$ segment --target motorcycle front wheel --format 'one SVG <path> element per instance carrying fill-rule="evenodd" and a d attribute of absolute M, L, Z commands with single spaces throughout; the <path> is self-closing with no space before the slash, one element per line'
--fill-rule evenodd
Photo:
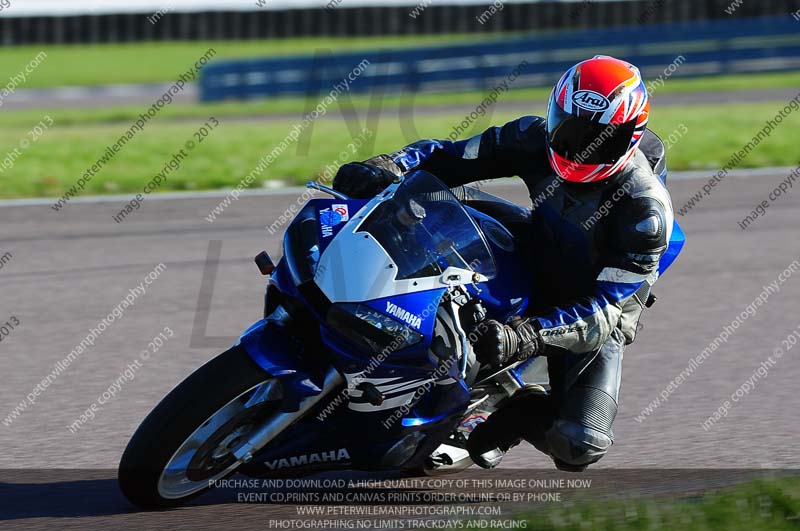
<path fill-rule="evenodd" d="M 180 506 L 211 488 L 215 482 L 232 475 L 241 464 L 232 454 L 233 450 L 246 441 L 251 433 L 278 409 L 281 395 L 280 384 L 254 362 L 240 346 L 235 346 L 207 363 L 188 377 L 164 398 L 144 420 L 129 442 L 120 461 L 118 479 L 122 492 L 135 505 L 144 509 L 160 509 Z"/>

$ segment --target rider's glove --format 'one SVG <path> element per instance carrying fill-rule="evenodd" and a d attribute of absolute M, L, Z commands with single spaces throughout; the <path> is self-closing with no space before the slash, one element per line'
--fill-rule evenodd
<path fill-rule="evenodd" d="M 354 199 L 369 199 L 377 195 L 393 182 L 396 176 L 403 174 L 400 168 L 388 155 L 379 155 L 364 162 L 354 162 L 343 165 L 338 171 L 333 182 L 333 188 Z"/>
<path fill-rule="evenodd" d="M 519 319 L 511 321 L 511 326 L 502 324 L 495 320 L 490 320 L 479 323 L 472 335 L 476 337 L 473 344 L 478 360 L 482 364 L 487 364 L 499 367 L 508 363 L 527 359 L 540 353 L 543 349 L 543 341 L 537 332 L 528 320 Z"/>
<path fill-rule="evenodd" d="M 511 320 L 509 324 L 518 336 L 519 346 L 514 361 L 521 361 L 543 353 L 545 344 L 541 336 L 530 320 L 517 317 Z"/>

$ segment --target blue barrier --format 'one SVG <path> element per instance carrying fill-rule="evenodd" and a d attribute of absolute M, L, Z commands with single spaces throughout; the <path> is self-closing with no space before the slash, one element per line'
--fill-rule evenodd
<path fill-rule="evenodd" d="M 659 76 L 681 54 L 684 58 L 683 64 L 672 72 L 677 77 L 790 70 L 800 68 L 800 33 L 797 20 L 788 16 L 687 23 L 678 25 L 657 25 L 588 31 L 560 32 L 479 44 L 341 53 L 321 52 L 313 56 L 213 62 L 203 70 L 200 83 L 202 101 L 261 98 L 270 96 L 319 94 L 328 92 L 360 64 L 367 66 L 348 89 L 356 94 L 380 90 L 390 91 L 486 90 L 518 68 L 523 61 L 527 62 L 514 82 L 515 88 L 550 85 L 568 68 L 579 60 L 598 54 L 607 54 L 626 59 L 640 67 L 646 79 Z"/>

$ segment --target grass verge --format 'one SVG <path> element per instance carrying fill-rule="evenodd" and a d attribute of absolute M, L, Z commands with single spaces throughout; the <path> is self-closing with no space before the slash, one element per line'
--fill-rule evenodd
<path fill-rule="evenodd" d="M 413 120 L 399 118 L 397 112 L 386 112 L 373 127 L 372 139 L 358 148 L 349 146 L 351 135 L 348 125 L 334 106 L 327 117 L 319 121 L 296 143 L 291 143 L 257 179 L 253 186 L 261 186 L 264 181 L 278 179 L 298 183 L 315 178 L 327 165 L 366 158 L 376 153 L 389 152 L 420 138 L 445 138 L 456 124 L 464 119 L 463 114 L 432 114 L 418 109 Z M 60 196 L 106 151 L 106 147 L 130 127 L 129 123 L 65 125 L 60 111 L 51 111 L 54 124 L 16 158 L 10 168 L 0 167 L 0 198 Z M 669 142 L 668 163 L 671 170 L 714 169 L 724 165 L 733 152 L 740 150 L 784 104 L 779 102 L 688 107 L 667 107 L 653 110 L 650 126 Z M 286 137 L 295 124 L 296 120 L 241 121 L 218 116 L 221 125 L 191 152 L 180 168 L 171 174 L 159 191 L 212 189 L 234 186 Z M 180 150 L 207 118 L 207 114 L 201 117 L 178 121 L 159 116 L 140 134 L 132 140 L 91 180 L 83 194 L 136 193 Z M 793 113 L 743 161 L 741 167 L 786 166 L 798 164 L 795 139 L 791 133 L 800 130 L 800 113 Z M 0 161 L 27 137 L 29 129 L 43 117 L 37 113 L 36 120 L 24 125 L 6 125 L 0 129 Z M 493 124 L 501 124 L 517 116 L 498 112 L 477 121 L 461 138 L 478 133 Z M 360 124 L 349 122 L 356 135 L 367 124 L 362 112 Z M 544 108 L 532 108 L 531 114 L 543 114 Z"/>
<path fill-rule="evenodd" d="M 635 499 L 623 501 L 577 503 L 561 506 L 526 515 L 517 515 L 527 519 L 527 530 L 546 531 L 652 531 L 678 530 L 685 531 L 785 531 L 800 529 L 800 481 L 797 477 L 771 480 L 761 480 L 735 487 L 698 496 L 679 499 Z"/>
<path fill-rule="evenodd" d="M 300 114 L 308 111 L 316 105 L 317 100 L 299 97 L 283 97 L 270 100 L 235 101 L 188 105 L 174 104 L 161 110 L 160 117 L 172 119 L 206 118 L 210 113 L 217 116 L 268 116 L 276 114 Z M 48 109 L 43 105 L 37 110 L 16 110 L 0 112 L 0 126 L 22 126 L 40 120 L 44 110 L 58 114 L 58 122 L 62 125 L 78 125 L 131 122 L 150 105 L 143 104 L 95 108 L 60 108 Z M 774 88 L 795 88 L 800 86 L 800 71 L 787 73 L 690 79 L 673 79 L 658 89 L 658 95 L 696 92 L 751 90 Z M 479 102 L 493 89 L 488 84 L 486 89 L 451 93 L 428 93 L 412 95 L 387 94 L 379 98 L 380 105 L 369 95 L 352 94 L 344 97 L 357 111 L 383 107 L 388 109 L 402 106 L 439 107 L 445 105 L 474 105 Z M 546 100 L 550 92 L 550 87 L 514 89 L 502 95 L 502 102 L 540 102 Z M 658 106 L 658 96 L 654 100 L 654 106 Z"/>

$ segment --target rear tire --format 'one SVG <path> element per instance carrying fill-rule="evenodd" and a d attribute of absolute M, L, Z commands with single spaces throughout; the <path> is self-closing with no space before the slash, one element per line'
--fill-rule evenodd
<path fill-rule="evenodd" d="M 208 362 L 188 377 L 165 397 L 142 422 L 125 449 L 119 465 L 118 479 L 122 492 L 135 505 L 144 509 L 161 509 L 179 506 L 208 490 L 210 480 L 219 480 L 236 472 L 235 459 L 223 451 L 247 436 L 246 427 L 256 421 L 248 411 L 254 411 L 261 415 L 268 406 L 259 403 L 251 410 L 241 409 L 235 401 L 260 385 L 272 381 L 272 377 L 256 364 L 241 346 L 235 346 Z M 213 446 L 204 450 L 205 444 L 196 449 L 191 463 L 187 465 L 187 474 L 197 485 L 207 473 L 206 486 L 182 495 L 164 495 L 165 469 L 202 428 L 210 434 L 206 441 Z M 229 408 L 233 402 L 246 425 L 237 427 L 237 417 L 232 417 L 229 422 L 219 426 L 210 420 Z M 203 458 L 202 452 L 209 454 Z M 189 449 L 186 455 L 192 455 Z"/>

